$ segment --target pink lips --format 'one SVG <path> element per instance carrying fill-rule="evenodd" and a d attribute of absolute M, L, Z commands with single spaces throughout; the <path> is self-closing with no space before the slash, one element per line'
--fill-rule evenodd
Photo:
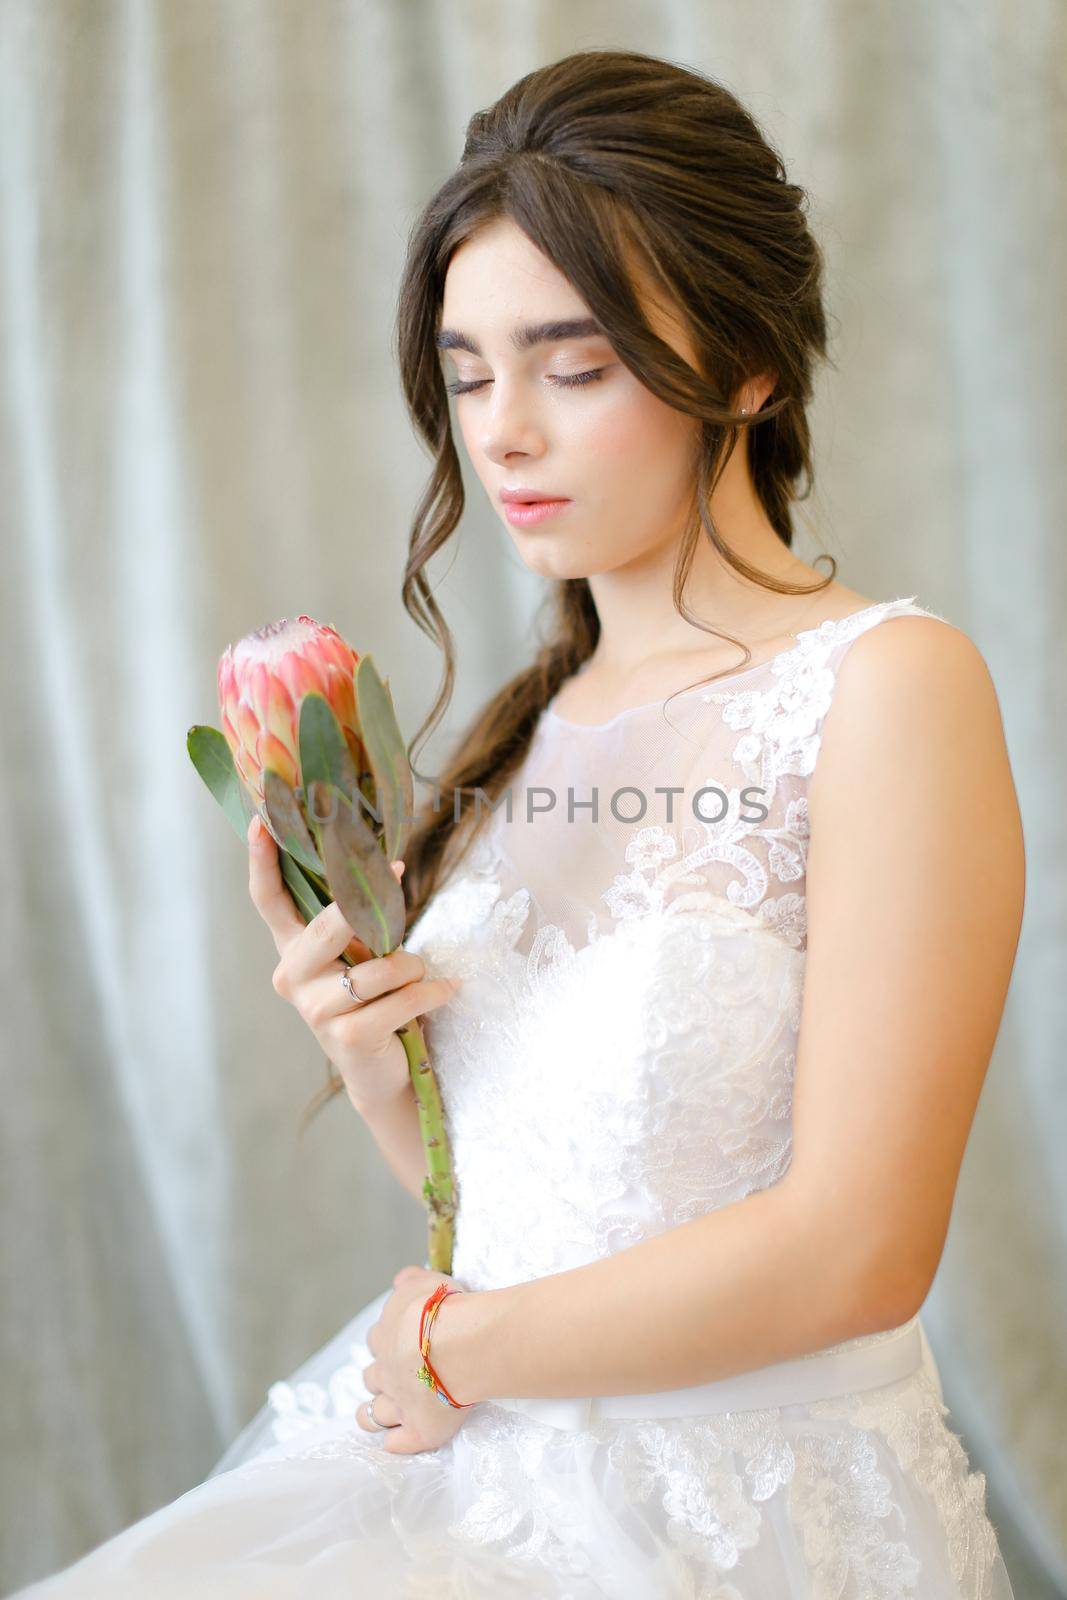
<path fill-rule="evenodd" d="M 559 513 L 572 503 L 569 499 L 553 499 L 537 501 L 505 503 L 505 514 L 510 524 L 518 526 L 530 526 L 541 522 Z"/>
<path fill-rule="evenodd" d="M 504 504 L 506 517 L 513 526 L 529 526 L 539 523 L 556 514 L 571 502 L 568 498 L 541 496 L 538 491 L 517 489 L 511 490 L 503 489 L 499 495 Z"/>

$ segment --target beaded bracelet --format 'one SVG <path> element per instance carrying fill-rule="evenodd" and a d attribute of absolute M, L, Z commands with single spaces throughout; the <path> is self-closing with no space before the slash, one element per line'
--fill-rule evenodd
<path fill-rule="evenodd" d="M 451 1285 L 441 1282 L 427 1299 L 422 1309 L 419 1328 L 419 1345 L 424 1364 L 417 1374 L 418 1379 L 427 1385 L 443 1403 L 457 1409 L 473 1404 L 473 1402 L 463 1403 L 457 1401 L 450 1395 L 434 1370 L 429 1360 L 430 1344 L 430 1332 L 445 1296 L 458 1291 Z"/>

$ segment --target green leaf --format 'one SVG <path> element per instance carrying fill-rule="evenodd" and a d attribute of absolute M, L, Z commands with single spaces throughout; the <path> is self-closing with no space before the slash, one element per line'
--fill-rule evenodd
<path fill-rule="evenodd" d="M 299 911 L 306 923 L 312 921 L 330 901 L 320 895 L 314 884 L 310 881 L 296 861 L 285 850 L 279 850 L 279 863 L 282 876 Z"/>
<path fill-rule="evenodd" d="M 383 684 L 370 656 L 362 656 L 356 666 L 354 679 L 358 718 L 361 736 L 374 778 L 377 808 L 382 817 L 387 862 L 400 858 L 410 830 L 414 804 L 413 780 L 406 748 L 396 716 L 387 680 Z"/>
<path fill-rule="evenodd" d="M 316 822 L 309 800 L 312 785 L 317 781 L 339 789 L 350 801 L 359 791 L 358 775 L 339 722 L 329 702 L 320 694 L 312 692 L 304 695 L 300 707 L 298 738 L 302 787 L 305 799 L 308 803 L 308 823 L 314 830 Z"/>
<path fill-rule="evenodd" d="M 358 805 L 344 804 L 345 796 L 317 781 L 309 785 L 309 802 L 319 821 L 329 890 L 355 934 L 377 955 L 387 954 L 403 941 L 407 908 L 402 889 L 374 832 L 363 819 Z"/>
<path fill-rule="evenodd" d="M 236 768 L 228 743 L 221 731 L 206 725 L 193 725 L 187 733 L 187 750 L 196 769 L 243 843 L 247 845 L 247 829 L 256 807 Z"/>
<path fill-rule="evenodd" d="M 188 730 L 187 748 L 194 765 L 205 783 L 219 803 L 242 843 L 247 847 L 247 829 L 252 817 L 259 814 L 255 800 L 238 773 L 225 737 L 220 731 L 205 725 L 195 725 Z M 282 876 L 299 911 L 307 923 L 331 901 L 305 873 L 286 849 L 279 847 L 279 864 Z M 265 787 L 278 775 L 264 774 Z"/>
<path fill-rule="evenodd" d="M 276 840 L 305 871 L 321 880 L 325 880 L 325 868 L 310 834 L 294 790 L 279 774 L 269 769 L 263 769 L 264 808 Z"/>

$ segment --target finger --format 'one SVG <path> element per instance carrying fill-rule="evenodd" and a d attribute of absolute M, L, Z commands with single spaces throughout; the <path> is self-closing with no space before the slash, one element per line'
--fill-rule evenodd
<path fill-rule="evenodd" d="M 371 948 L 352 929 L 337 902 L 333 901 L 301 928 L 302 940 L 291 948 L 287 964 L 290 982 L 304 982 L 322 972 L 327 962 L 334 962 L 329 971 L 341 971 L 337 958 L 348 954 L 354 965 L 378 959 Z M 420 978 L 423 969 L 420 964 L 418 971 L 405 970 L 405 979 Z M 363 998 L 372 998 L 361 987 L 356 992 Z M 337 1011 L 347 1010 L 352 1003 L 346 998 L 346 1005 L 338 1006 Z M 403 862 L 392 862 L 392 866 L 399 866 L 403 868 Z"/>
<path fill-rule="evenodd" d="M 291 982 L 305 982 L 323 974 L 324 970 L 340 971 L 339 958 L 346 951 L 354 956 L 358 965 L 373 958 L 367 945 L 356 935 L 336 902 L 332 902 L 305 925 L 301 924 L 299 935 L 287 949 L 287 969 Z"/>
<path fill-rule="evenodd" d="M 360 1011 L 371 1001 L 403 984 L 419 980 L 425 971 L 420 957 L 399 948 L 388 957 L 374 957 L 350 966 L 337 962 L 310 983 L 309 1002 L 313 1009 L 317 1025 L 333 1019 Z M 357 998 L 354 1002 L 346 985 L 342 985 L 339 980 L 346 973 Z M 299 947 L 294 945 L 292 949 L 294 956 Z"/>
<path fill-rule="evenodd" d="M 395 1401 L 382 1392 L 373 1397 L 372 1402 L 364 1402 L 359 1405 L 355 1414 L 356 1420 L 360 1427 L 369 1432 L 378 1432 L 394 1427 L 401 1422 L 401 1413 Z M 373 1415 L 370 1411 L 373 1403 Z"/>
<path fill-rule="evenodd" d="M 247 835 L 249 844 L 249 891 L 254 904 L 271 931 L 279 955 L 288 952 L 306 931 L 312 935 L 292 951 L 291 959 L 294 963 L 290 976 L 296 980 L 304 980 L 318 973 L 324 965 L 345 953 L 356 963 L 371 959 L 374 953 L 354 932 L 334 901 L 307 924 L 299 915 L 281 873 L 277 843 L 259 817 L 251 819 Z M 404 870 L 404 861 L 391 863 L 399 880 Z"/>
<path fill-rule="evenodd" d="M 303 931 L 304 926 L 282 877 L 276 843 L 259 818 L 255 816 L 250 823 L 248 832 L 249 854 L 249 892 L 254 905 L 269 927 L 279 954 Z"/>
<path fill-rule="evenodd" d="M 416 1018 L 452 999 L 460 985 L 461 980 L 457 978 L 441 977 L 415 980 L 375 998 L 374 1029 L 384 1037 Z M 360 1006 L 350 1013 L 355 1018 L 359 1017 L 364 1007 Z"/>
<path fill-rule="evenodd" d="M 418 954 L 399 946 L 395 950 L 383 956 L 370 958 L 350 971 L 350 981 L 361 1002 L 365 1003 L 420 979 L 425 976 L 425 964 Z M 351 1002 L 339 984 L 343 1000 L 347 1001 L 340 1009 L 351 1009 Z"/>
<path fill-rule="evenodd" d="M 381 1447 L 388 1453 L 407 1455 L 424 1452 L 427 1448 L 420 1436 L 407 1424 L 385 1430 Z"/>

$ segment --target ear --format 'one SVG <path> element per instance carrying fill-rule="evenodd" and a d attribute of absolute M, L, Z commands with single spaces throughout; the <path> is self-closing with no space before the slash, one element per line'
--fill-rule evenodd
<path fill-rule="evenodd" d="M 768 400 L 773 398 L 774 393 L 779 381 L 779 375 L 772 370 L 761 374 L 758 379 L 754 397 L 754 411 L 760 411 Z"/>

